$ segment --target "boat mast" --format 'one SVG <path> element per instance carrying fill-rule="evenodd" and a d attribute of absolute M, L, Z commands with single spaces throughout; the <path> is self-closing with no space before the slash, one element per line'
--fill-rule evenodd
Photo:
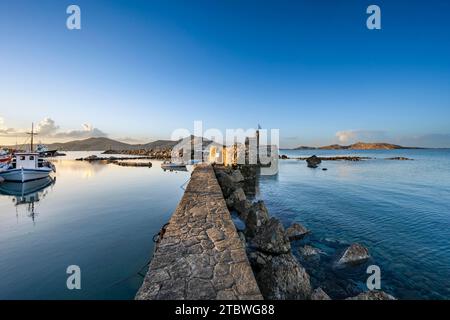
<path fill-rule="evenodd" d="M 33 139 L 34 135 L 36 135 L 38 134 L 34 132 L 34 123 L 32 123 L 32 125 L 31 132 L 26 133 L 31 135 L 31 148 L 30 152 L 33 152 Z"/>

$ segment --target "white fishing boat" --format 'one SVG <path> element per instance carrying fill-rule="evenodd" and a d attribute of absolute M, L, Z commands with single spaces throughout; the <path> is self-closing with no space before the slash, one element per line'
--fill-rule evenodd
<path fill-rule="evenodd" d="M 35 152 L 22 152 L 18 153 L 15 153 L 12 159 L 9 163 L 3 164 L 0 167 L 0 178 L 6 181 L 23 182 L 45 178 L 49 176 L 51 172 L 56 172 L 55 166 L 51 163 L 39 157 L 39 153 Z M 33 136 L 34 134 L 32 125 L 31 138 L 31 150 L 33 150 Z"/>
<path fill-rule="evenodd" d="M 56 172 L 54 165 L 40 158 L 38 153 L 24 153 L 16 153 L 13 157 L 12 161 L 9 163 L 0 167 L 0 177 L 7 181 L 23 182 L 45 178 L 49 176 L 51 172 Z"/>

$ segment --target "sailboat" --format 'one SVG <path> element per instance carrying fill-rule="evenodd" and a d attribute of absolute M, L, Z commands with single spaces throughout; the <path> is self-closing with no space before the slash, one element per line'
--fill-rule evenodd
<path fill-rule="evenodd" d="M 52 163 L 40 158 L 39 153 L 33 151 L 33 138 L 35 134 L 32 123 L 32 129 L 30 133 L 31 137 L 31 145 L 30 152 L 21 152 L 15 153 L 12 159 L 9 163 L 3 164 L 0 167 L 0 177 L 6 181 L 23 182 L 45 178 L 49 176 L 51 172 L 56 172 L 55 166 Z"/>

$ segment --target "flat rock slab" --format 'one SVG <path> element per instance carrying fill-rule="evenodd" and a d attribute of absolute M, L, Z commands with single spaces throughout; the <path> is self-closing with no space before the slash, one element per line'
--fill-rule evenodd
<path fill-rule="evenodd" d="M 221 190 L 211 165 L 198 165 L 192 174 L 190 181 L 182 198 L 169 222 L 165 233 L 154 254 L 144 281 L 135 298 L 139 300 L 154 299 L 172 300 L 185 299 L 263 299 L 261 295 L 241 241 L 233 223 Z"/>

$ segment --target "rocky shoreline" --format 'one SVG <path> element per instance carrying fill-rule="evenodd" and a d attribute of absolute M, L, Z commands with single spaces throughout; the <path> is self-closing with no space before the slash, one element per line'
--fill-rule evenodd
<path fill-rule="evenodd" d="M 262 294 L 265 299 L 274 300 L 292 299 L 297 300 L 330 300 L 330 296 L 319 286 L 313 289 L 310 276 L 304 267 L 294 255 L 291 243 L 301 240 L 312 232 L 298 223 L 294 223 L 286 230 L 280 220 L 270 215 L 263 200 L 253 202 L 248 199 L 245 190 L 253 189 L 247 185 L 254 184 L 258 173 L 258 168 L 254 166 L 239 166 L 234 169 L 227 167 L 215 165 L 214 170 L 228 207 L 231 212 L 236 212 L 240 221 L 244 222 L 244 228 L 238 229 L 239 236 L 244 246 L 257 282 Z M 340 268 L 350 268 L 365 261 L 370 257 L 368 249 L 359 244 L 354 243 L 345 250 L 335 262 Z M 391 295 L 379 290 L 359 293 L 360 294 L 346 299 L 366 300 L 395 299 Z M 320 254 L 320 250 L 308 245 L 300 249 L 301 254 L 312 256 Z"/>
<path fill-rule="evenodd" d="M 115 165 L 131 167 L 152 167 L 152 162 L 131 162 L 126 160 L 140 160 L 151 159 L 153 158 L 145 157 L 100 157 L 93 155 L 83 158 L 78 158 L 74 160 L 78 161 L 97 162 L 116 164 Z"/>
<path fill-rule="evenodd" d="M 102 153 L 105 154 L 122 154 L 140 156 L 147 157 L 148 159 L 161 160 L 170 160 L 171 158 L 171 149 L 164 148 L 166 149 L 152 149 L 124 150 L 107 150 Z"/>

